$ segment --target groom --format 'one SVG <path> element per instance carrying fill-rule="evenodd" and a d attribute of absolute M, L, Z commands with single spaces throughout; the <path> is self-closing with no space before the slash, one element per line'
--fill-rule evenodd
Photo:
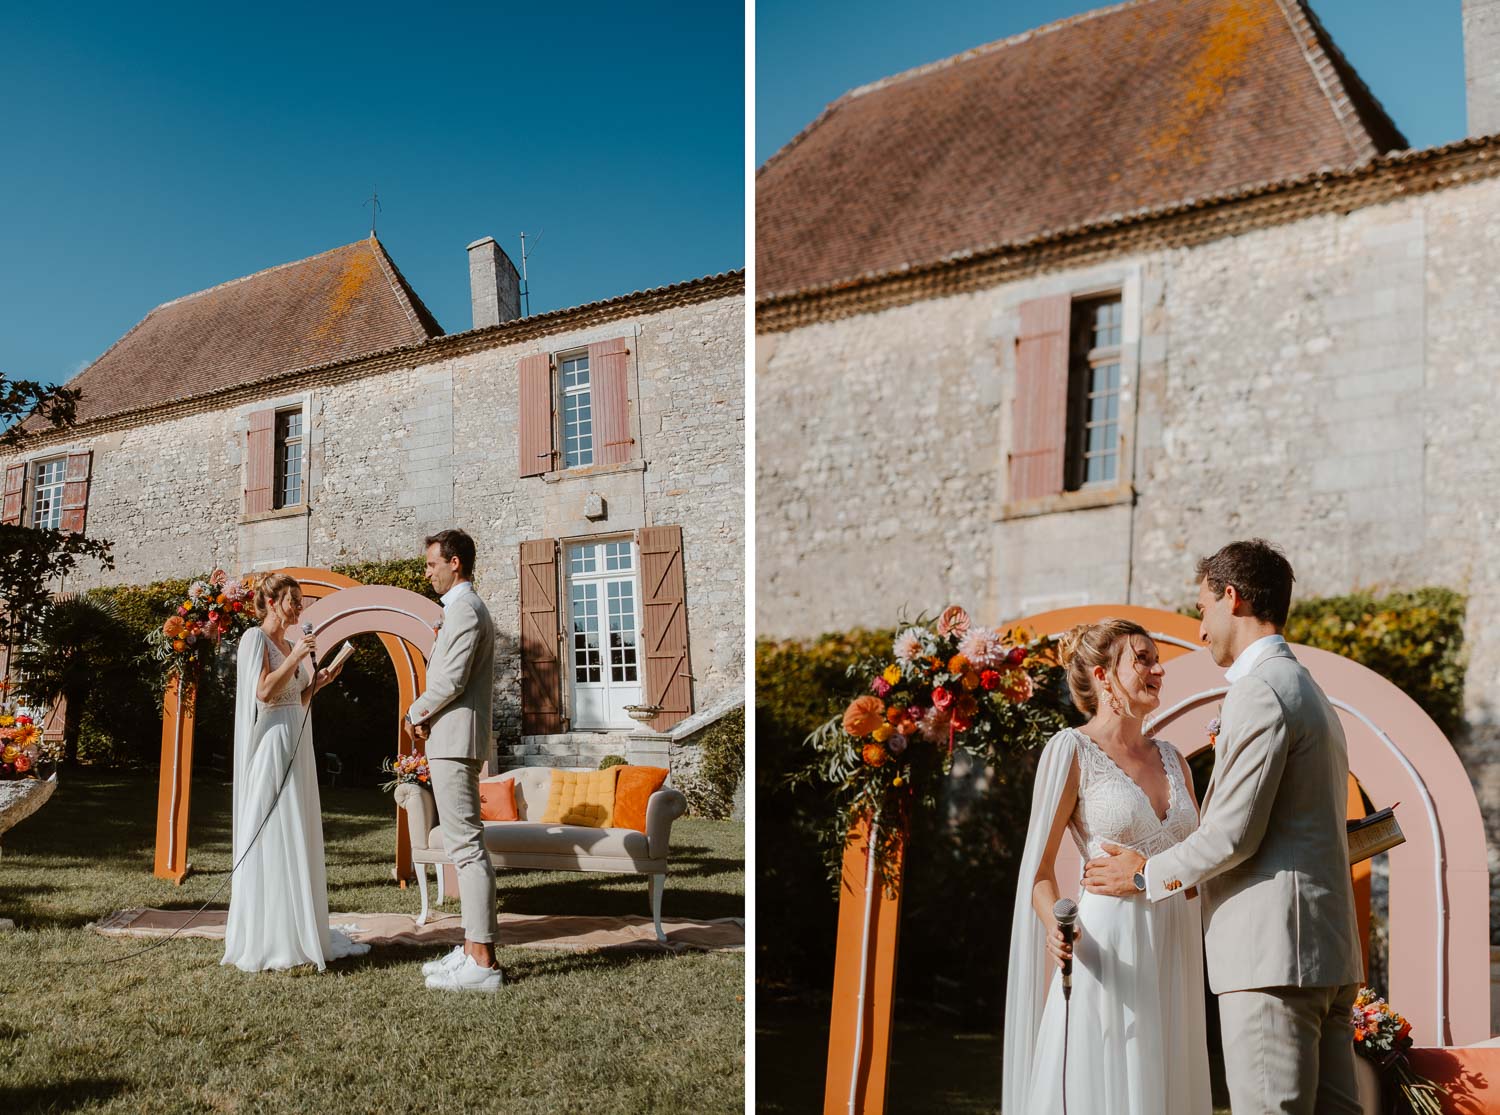
<path fill-rule="evenodd" d="M 426 687 L 405 715 L 416 739 L 425 742 L 434 797 L 447 854 L 457 870 L 465 942 L 443 958 L 423 966 L 428 988 L 493 993 L 503 982 L 493 949 L 496 922 L 495 873 L 484 844 L 478 781 L 481 767 L 494 758 L 491 732 L 494 667 L 494 628 L 487 609 L 471 582 L 476 553 L 475 541 L 463 530 L 449 529 L 426 538 L 426 576 L 443 601 L 443 618 L 427 669 Z"/>
<path fill-rule="evenodd" d="M 1156 901 L 1196 885 L 1202 895 L 1209 987 L 1218 995 L 1226 1076 L 1234 1115 L 1268 1112 L 1359 1112 L 1350 1016 L 1362 969 L 1345 828 L 1348 768 L 1345 738 L 1333 707 L 1280 635 L 1289 611 L 1293 572 L 1280 550 L 1263 540 L 1234 542 L 1198 563 L 1200 635 L 1230 684 L 1222 709 L 1214 766 L 1196 831 L 1174 847 L 1145 859 L 1133 850 L 1106 846 L 1109 855 L 1086 864 L 1083 884 L 1090 892 Z"/>

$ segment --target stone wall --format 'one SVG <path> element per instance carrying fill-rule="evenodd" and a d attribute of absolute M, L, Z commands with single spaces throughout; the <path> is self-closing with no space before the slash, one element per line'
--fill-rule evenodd
<path fill-rule="evenodd" d="M 1495 849 L 1500 844 L 1500 479 L 1493 428 L 1500 398 L 1500 351 L 1494 340 L 1495 275 L 1500 272 L 1500 180 L 1490 178 L 1336 216 L 1321 216 L 1182 249 L 1166 250 L 759 338 L 757 361 L 757 608 L 760 634 L 807 636 L 963 601 L 993 622 L 1068 604 L 1118 601 L 1173 609 L 1193 601 L 1193 560 L 1235 537 L 1266 536 L 1283 544 L 1297 569 L 1299 596 L 1338 594 L 1364 587 L 1448 586 L 1468 593 L 1467 731 L 1456 743 L 1480 793 Z M 1062 289 L 1088 294 L 1103 283 L 1122 289 L 1127 331 L 1123 433 L 1135 487 L 1020 513 L 1006 504 L 1005 478 L 1018 304 Z"/>
<path fill-rule="evenodd" d="M 496 729 L 509 761 L 574 765 L 623 751 L 623 733 L 575 734 L 555 740 L 520 740 L 518 550 L 522 540 L 627 533 L 644 525 L 682 526 L 690 651 L 697 706 L 744 691 L 744 300 L 738 296 L 650 312 L 383 372 L 160 422 L 46 445 L 28 455 L 36 459 L 84 447 L 95 451 L 86 532 L 114 541 L 115 571 L 71 577 L 67 589 L 147 581 L 215 568 L 245 570 L 418 556 L 425 535 L 456 524 L 471 532 L 479 546 L 475 582 L 497 625 Z M 518 476 L 517 365 L 524 355 L 568 350 L 623 335 L 632 348 L 630 398 L 640 460 L 522 479 Z M 243 514 L 243 445 L 251 411 L 303 404 L 308 418 L 307 506 L 249 519 Z M 603 517 L 585 518 L 585 498 L 603 496 Z"/>

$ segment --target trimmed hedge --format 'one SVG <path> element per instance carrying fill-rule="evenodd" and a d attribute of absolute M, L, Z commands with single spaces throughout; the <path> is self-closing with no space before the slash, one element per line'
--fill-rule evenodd
<path fill-rule="evenodd" d="M 742 706 L 725 715 L 693 737 L 700 753 L 699 764 L 695 774 L 682 780 L 681 787 L 693 815 L 715 820 L 728 820 L 733 812 L 733 796 L 744 777 L 745 759 L 745 712 Z"/>

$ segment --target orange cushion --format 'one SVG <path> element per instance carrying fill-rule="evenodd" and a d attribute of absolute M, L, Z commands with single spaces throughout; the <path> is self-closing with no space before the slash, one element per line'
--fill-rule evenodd
<path fill-rule="evenodd" d="M 481 820 L 486 821 L 515 821 L 519 819 L 515 800 L 515 783 L 513 778 L 480 780 L 479 791 L 481 803 Z"/>
<path fill-rule="evenodd" d="M 646 827 L 646 811 L 650 796 L 662 787 L 670 771 L 664 768 L 628 765 L 619 767 L 615 794 L 614 827 L 629 828 L 644 832 Z"/>

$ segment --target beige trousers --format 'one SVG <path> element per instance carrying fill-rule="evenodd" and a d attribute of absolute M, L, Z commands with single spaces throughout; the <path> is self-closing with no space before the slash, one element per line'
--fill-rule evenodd
<path fill-rule="evenodd" d="M 1350 1013 L 1358 988 L 1353 984 L 1342 987 L 1281 987 L 1224 993 L 1218 996 L 1226 1077 L 1233 1115 L 1361 1113 L 1356 1083 Z"/>
<path fill-rule="evenodd" d="M 496 931 L 497 911 L 494 868 L 484 847 L 478 782 L 482 761 L 473 759 L 429 757 L 433 793 L 447 854 L 456 868 L 463 926 L 466 940 L 482 943 L 493 943 Z"/>

